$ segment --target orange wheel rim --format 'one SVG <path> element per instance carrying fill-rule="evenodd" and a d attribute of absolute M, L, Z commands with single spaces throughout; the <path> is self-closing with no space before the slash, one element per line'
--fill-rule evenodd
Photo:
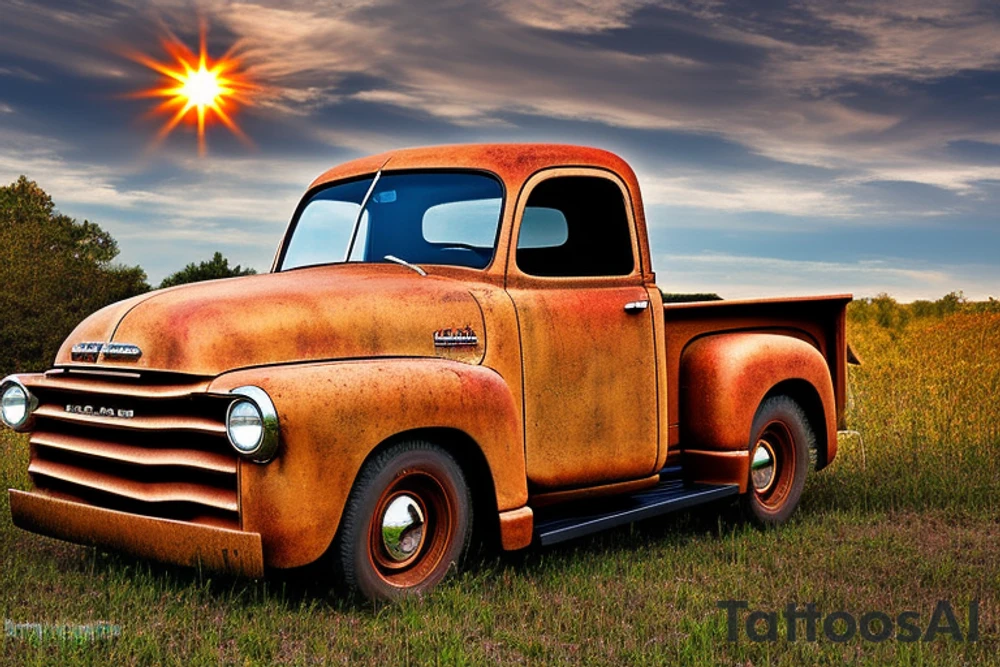
<path fill-rule="evenodd" d="M 388 584 L 403 588 L 417 586 L 431 576 L 438 568 L 454 539 L 455 521 L 454 502 L 440 481 L 432 475 L 422 471 L 410 471 L 399 476 L 381 493 L 369 525 L 369 559 L 376 572 Z"/>
<path fill-rule="evenodd" d="M 772 511 L 778 510 L 784 504 L 792 489 L 796 467 L 796 452 L 792 436 L 787 426 L 778 420 L 767 424 L 760 433 L 751 454 L 751 486 L 756 497 L 763 506 Z"/>

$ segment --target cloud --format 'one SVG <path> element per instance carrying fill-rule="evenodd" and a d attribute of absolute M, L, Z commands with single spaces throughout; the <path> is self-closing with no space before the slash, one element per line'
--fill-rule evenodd
<path fill-rule="evenodd" d="M 654 3 L 583 0 L 567 3 L 505 0 L 477 5 L 453 5 L 449 12 L 429 12 L 401 2 L 338 4 L 321 13 L 310 4 L 295 3 L 276 8 L 254 3 L 209 5 L 229 30 L 243 38 L 261 73 L 277 80 L 287 110 L 318 108 L 349 100 L 421 114 L 460 126 L 485 128 L 510 125 L 509 115 L 516 114 L 655 131 L 683 131 L 726 137 L 774 161 L 854 171 L 858 183 L 918 173 L 929 152 L 957 139 L 989 140 L 997 131 L 984 122 L 957 124 L 943 117 L 912 128 L 908 86 L 971 70 L 997 69 L 1000 58 L 1000 21 L 974 4 L 960 3 L 945 11 L 933 4 L 906 2 L 870 4 L 813 1 L 786 12 L 746 14 L 726 3 Z M 712 54 L 690 52 L 665 40 L 658 51 L 630 52 L 629 39 L 651 16 L 687 40 L 707 40 L 751 49 L 757 56 L 746 64 L 714 61 Z M 874 85 L 882 106 L 865 105 L 849 87 Z M 342 96 L 340 87 L 356 75 L 381 83 Z M 812 41 L 802 37 L 817 27 L 831 36 Z M 918 180 L 954 189 L 957 180 Z"/>
<path fill-rule="evenodd" d="M 944 3 L 907 0 L 874 4 L 855 0 L 849 2 L 829 1 L 809 4 L 813 18 L 837 29 L 856 34 L 865 45 L 864 49 L 842 48 L 835 44 L 792 50 L 799 57 L 782 62 L 778 72 L 799 85 L 813 87 L 827 83 L 835 84 L 847 80 L 865 80 L 877 77 L 900 77 L 910 79 L 936 79 L 966 70 L 994 69 L 1000 66 L 1000 42 L 997 38 L 998 16 L 983 3 L 962 1 Z"/>
<path fill-rule="evenodd" d="M 112 2 L 103 8 L 87 7 L 48 6 L 16 0 L 12 0 L 3 7 L 4 26 L 0 28 L 0 54 L 54 66 L 86 77 L 121 78 L 126 74 L 120 59 L 108 50 L 95 46 L 94 35 L 106 36 L 123 17 Z M 5 65 L 3 73 L 34 81 L 42 80 L 40 76 L 18 65 Z"/>
<path fill-rule="evenodd" d="M 137 164 L 111 165 L 72 161 L 63 155 L 70 148 L 63 143 L 42 137 L 0 131 L 0 183 L 10 183 L 23 173 L 38 181 L 64 212 L 79 217 L 91 217 L 108 229 L 127 247 L 157 248 L 160 241 L 182 241 L 254 248 L 254 265 L 265 269 L 297 202 L 309 182 L 329 166 L 329 161 L 250 158 L 211 158 L 206 160 L 170 153 L 161 156 L 159 168 L 170 170 L 175 176 L 148 189 L 132 183 Z M 123 260 L 135 261 L 133 253 L 123 253 Z M 163 277 L 150 271 L 153 279 Z"/>
<path fill-rule="evenodd" d="M 114 171 L 97 164 L 72 164 L 60 156 L 60 149 L 68 148 L 62 142 L 47 137 L 0 130 L 0 182 L 9 183 L 22 174 L 35 178 L 51 194 L 59 195 L 57 201 L 89 203 L 104 203 L 128 205 L 135 200 L 135 196 L 123 196 L 113 184 Z"/>
<path fill-rule="evenodd" d="M 644 199 L 647 205 L 656 204 L 731 212 L 765 212 L 791 216 L 832 218 L 854 218 L 860 215 L 865 207 L 849 195 L 831 189 L 828 184 L 795 182 L 785 178 L 755 175 L 740 175 L 714 179 L 709 173 L 696 173 L 687 175 L 653 176 L 642 178 Z"/>
<path fill-rule="evenodd" d="M 30 172 L 68 209 L 98 212 L 134 243 L 157 239 L 235 238 L 258 248 L 284 222 L 306 182 L 341 157 L 413 144 L 477 140 L 559 139 L 614 146 L 628 141 L 650 206 L 698 211 L 715 219 L 717 229 L 801 228 L 813 224 L 844 227 L 936 225 L 941 229 L 995 218 L 999 159 L 950 149 L 957 144 L 1000 145 L 995 119 L 1000 52 L 1000 11 L 982 2 L 809 0 L 768 3 L 766 9 L 728 0 L 495 0 L 433 4 L 386 0 L 312 2 L 308 0 L 112 0 L 96 3 L 68 0 L 9 1 L 0 30 L 5 131 L 0 133 L 0 175 Z M 123 117 L 102 114 L 94 98 L 148 86 L 148 74 L 115 54 L 121 44 L 149 50 L 162 26 L 168 26 L 190 43 L 196 38 L 198 13 L 207 18 L 213 54 L 233 45 L 268 92 L 240 116 L 261 148 L 256 155 L 211 145 L 209 160 L 187 158 L 174 143 L 146 162 L 125 156 L 127 149 L 105 145 L 108 136 L 138 133 L 117 127 Z M 929 282 L 930 277 L 866 270 L 873 280 Z M 665 137 L 695 137 L 670 154 Z M 705 155 L 714 142 L 729 147 L 721 160 Z M 975 277 L 955 270 L 947 276 L 975 282 Z M 831 280 L 842 273 L 811 267 Z"/>
<path fill-rule="evenodd" d="M 890 181 L 901 181 L 927 184 L 964 194 L 973 194 L 979 191 L 978 185 L 985 181 L 1000 181 L 1000 166 L 973 165 L 924 164 L 877 168 L 870 170 L 855 178 L 860 182 L 877 180 Z"/>
<path fill-rule="evenodd" d="M 627 27 L 629 18 L 638 9 L 646 5 L 653 4 L 653 0 L 502 0 L 498 4 L 502 12 L 513 21 L 535 28 L 546 30 L 589 33 Z"/>
<path fill-rule="evenodd" d="M 396 0 L 316 3 L 207 0 L 198 4 L 217 32 L 233 36 L 251 69 L 269 85 L 270 94 L 260 100 L 262 109 L 301 116 L 305 126 L 316 124 L 317 111 L 349 101 L 394 108 L 466 127 L 508 126 L 511 113 L 639 129 L 704 133 L 728 138 L 776 161 L 838 169 L 872 170 L 906 168 L 922 162 L 921 153 L 955 139 L 984 139 L 997 131 L 984 121 L 958 126 L 942 117 L 931 127 L 907 128 L 912 111 L 906 86 L 971 70 L 996 69 L 1000 63 L 1000 20 L 974 3 L 948 3 L 947 11 L 934 4 L 901 0 L 876 4 L 826 0 L 795 4 L 767 12 L 746 12 L 740 3 L 583 0 L 498 0 L 482 3 L 450 3 L 447 9 L 433 10 Z M 94 54 L 69 45 L 56 50 L 59 61 L 95 75 L 118 76 L 122 73 Z M 94 30 L 138 20 L 144 5 L 120 1 L 104 14 L 87 15 Z M 25 8 L 10 20 L 54 37 L 70 18 L 45 23 Z M 163 0 L 155 5 L 161 20 L 192 21 L 188 1 Z M 666 36 L 640 53 L 631 49 L 641 31 L 659 28 Z M 876 108 L 861 102 L 850 85 L 875 85 L 882 104 Z M 745 63 L 718 55 L 731 48 L 747 49 Z M 379 83 L 350 91 L 358 77 Z M 60 16 L 77 17 L 85 12 L 62 9 Z"/>
<path fill-rule="evenodd" d="M 658 274 L 658 283 L 664 291 L 688 293 L 717 292 L 725 298 L 750 298 L 774 296 L 802 296 L 823 293 L 852 293 L 859 298 L 889 292 L 903 301 L 926 298 L 938 298 L 961 285 L 971 299 L 983 299 L 1000 293 L 997 288 L 1000 271 L 993 267 L 918 265 L 914 262 L 896 258 L 847 262 L 790 260 L 781 258 L 706 253 L 690 255 L 655 254 L 652 263 Z"/>
<path fill-rule="evenodd" d="M 21 67 L 14 66 L 10 67 L 2 66 L 4 67 L 0 67 L 0 76 L 8 76 L 37 82 L 44 81 L 41 77 Z"/>

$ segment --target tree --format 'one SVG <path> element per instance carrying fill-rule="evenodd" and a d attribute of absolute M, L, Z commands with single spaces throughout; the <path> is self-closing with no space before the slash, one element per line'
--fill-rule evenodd
<path fill-rule="evenodd" d="M 58 212 L 52 199 L 37 183 L 21 176 L 14 183 L 0 188 L 0 314 L 0 374 L 30 370 L 41 370 L 49 366 L 62 342 L 78 322 L 105 305 L 148 291 L 145 272 L 139 266 L 128 266 L 112 263 L 119 253 L 117 244 L 110 234 L 89 221 L 80 222 Z"/>
<path fill-rule="evenodd" d="M 211 260 L 202 262 L 198 264 L 190 263 L 182 269 L 167 277 L 159 284 L 161 288 L 207 280 L 257 274 L 255 270 L 249 267 L 244 269 L 240 265 L 230 268 L 228 261 L 220 252 L 215 252 Z"/>

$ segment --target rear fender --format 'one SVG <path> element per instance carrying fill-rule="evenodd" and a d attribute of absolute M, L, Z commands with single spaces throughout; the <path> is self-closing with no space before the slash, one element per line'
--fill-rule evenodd
<path fill-rule="evenodd" d="M 683 353 L 681 363 L 681 441 L 684 449 L 735 451 L 748 450 L 753 418 L 763 399 L 777 386 L 788 381 L 804 382 L 814 389 L 821 405 L 821 415 L 811 416 L 818 441 L 821 466 L 830 463 L 836 454 L 836 414 L 834 392 L 828 364 L 817 348 L 805 341 L 791 336 L 765 333 L 732 333 L 703 337 L 690 344 Z"/>
<path fill-rule="evenodd" d="M 503 378 L 490 369 L 453 360 L 423 359 L 390 359 L 267 367 L 238 371 L 219 376 L 208 389 L 212 393 L 224 393 L 243 385 L 257 385 L 269 393 L 279 416 L 281 439 L 277 457 L 266 465 L 243 461 L 240 467 L 241 513 L 244 530 L 261 533 L 266 565 L 285 569 L 314 562 L 328 548 L 336 532 L 349 493 L 362 464 L 377 446 L 401 433 L 417 429 L 453 429 L 463 432 L 480 447 L 492 476 L 499 512 L 524 506 L 527 500 L 523 442 L 516 404 Z M 470 487 L 490 481 L 469 478 Z"/>

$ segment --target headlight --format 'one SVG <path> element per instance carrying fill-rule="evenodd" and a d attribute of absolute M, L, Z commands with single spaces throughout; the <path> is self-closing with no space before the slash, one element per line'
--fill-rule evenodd
<path fill-rule="evenodd" d="M 229 393 L 239 396 L 230 405 L 227 412 L 226 423 L 227 435 L 230 443 L 238 453 L 257 462 L 266 462 L 272 459 L 278 449 L 279 439 L 279 429 L 277 413 L 271 400 L 264 390 L 254 386 L 245 386 L 234 389 Z"/>
<path fill-rule="evenodd" d="M 258 407 L 250 400 L 237 400 L 232 405 L 229 412 L 228 432 L 233 446 L 242 453 L 252 453 L 258 449 L 264 433 L 263 417 Z"/>
<path fill-rule="evenodd" d="M 24 385 L 15 377 L 12 376 L 4 379 L 0 385 L 0 417 L 5 425 L 14 430 L 22 430 L 27 426 L 32 412 L 37 406 L 37 401 Z"/>

